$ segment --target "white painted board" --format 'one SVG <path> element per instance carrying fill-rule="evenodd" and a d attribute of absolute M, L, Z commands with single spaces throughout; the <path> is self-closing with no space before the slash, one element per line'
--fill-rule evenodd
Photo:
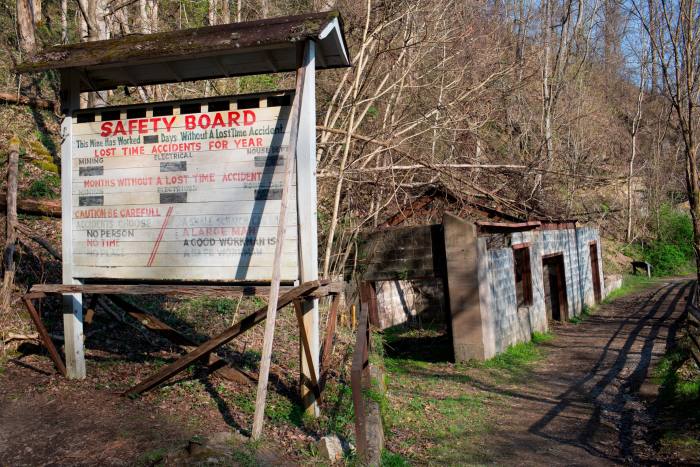
<path fill-rule="evenodd" d="M 154 116 L 150 111 L 141 118 L 127 119 L 125 109 L 97 111 L 95 121 L 83 122 L 73 121 L 71 140 L 72 261 L 74 278 L 209 281 L 269 281 L 271 277 L 282 186 L 283 158 L 295 156 L 288 146 L 290 129 L 287 124 L 290 106 L 180 114 L 177 103 L 171 115 Z M 282 281 L 299 280 L 296 190 L 294 182 L 287 218 L 287 233 L 282 261 Z M 113 117 L 117 111 L 121 119 L 109 120 L 103 118 L 110 112 Z"/>

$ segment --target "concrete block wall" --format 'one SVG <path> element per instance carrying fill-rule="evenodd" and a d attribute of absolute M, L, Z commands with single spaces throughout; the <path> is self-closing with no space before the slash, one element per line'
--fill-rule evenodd
<path fill-rule="evenodd" d="M 567 301 L 569 318 L 579 315 L 582 309 L 583 301 L 580 292 L 579 281 L 580 283 L 579 258 L 575 229 L 561 229 L 559 230 L 545 230 L 541 231 L 542 241 L 542 255 L 556 254 L 562 253 L 564 257 L 564 263 Z"/>
<path fill-rule="evenodd" d="M 482 308 L 486 308 L 483 322 L 488 332 L 484 332 L 484 349 L 491 349 L 486 354 L 486 358 L 500 353 L 515 343 L 529 341 L 533 332 L 546 332 L 548 327 L 543 276 L 543 256 L 551 254 L 563 254 L 566 290 L 569 318 L 581 314 L 584 305 L 594 305 L 594 300 L 589 245 L 591 241 L 596 241 L 598 246 L 599 265 L 602 265 L 601 250 L 597 229 L 585 227 L 580 229 L 539 230 L 501 234 L 507 247 L 489 249 L 487 238 L 479 237 L 479 280 L 486 283 L 486 287 L 481 287 Z M 513 247 L 521 244 L 528 244 L 530 251 L 530 259 L 533 293 L 533 301 L 531 306 L 518 308 L 516 300 Z M 600 272 L 601 282 L 603 277 L 602 266 Z M 604 290 L 603 283 L 600 290 Z"/>
<path fill-rule="evenodd" d="M 543 333 L 548 331 L 548 325 L 545 304 L 545 296 L 543 280 L 542 249 L 541 231 L 514 232 L 511 239 L 513 247 L 524 243 L 529 244 L 530 252 L 530 260 L 533 294 L 533 302 L 529 309 L 529 316 L 530 336 L 532 332 L 541 332 Z"/>
<path fill-rule="evenodd" d="M 596 242 L 597 250 L 601 295 L 604 296 L 605 286 L 605 282 L 602 269 L 602 247 L 597 229 L 589 227 L 577 228 L 577 245 L 579 257 L 580 297 L 583 297 L 583 303 L 592 307 L 595 303 L 595 298 L 593 286 L 593 282 L 592 265 L 590 255 L 590 242 Z"/>
<path fill-rule="evenodd" d="M 493 342 L 485 342 L 484 347 L 490 350 L 487 355 L 493 356 L 504 351 L 510 346 L 520 342 L 530 341 L 533 332 L 546 332 L 548 328 L 544 299 L 544 288 L 543 290 L 540 231 L 529 231 L 501 235 L 508 247 L 488 249 L 486 237 L 479 238 L 479 254 L 487 260 L 479 259 L 480 281 L 486 281 L 485 292 L 487 296 L 481 305 L 487 307 L 484 323 L 491 332 L 485 333 L 485 338 Z M 529 248 L 533 293 L 533 300 L 531 306 L 517 307 L 513 246 L 528 244 Z"/>
<path fill-rule="evenodd" d="M 444 292 L 442 280 L 437 278 L 431 279 L 397 280 L 375 281 L 375 287 L 380 328 L 385 329 L 409 322 L 411 323 L 426 324 L 445 323 Z"/>
<path fill-rule="evenodd" d="M 514 260 L 512 250 L 508 249 L 498 249 L 496 250 L 488 250 L 488 276 L 490 300 L 492 311 L 489 316 L 494 335 L 494 349 L 496 353 L 500 353 L 509 346 L 517 343 L 520 332 L 520 322 L 518 315 L 513 269 Z"/>

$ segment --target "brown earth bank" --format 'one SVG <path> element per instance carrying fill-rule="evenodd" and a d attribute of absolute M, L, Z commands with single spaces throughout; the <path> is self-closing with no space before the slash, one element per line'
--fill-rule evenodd
<path fill-rule="evenodd" d="M 554 327 L 555 338 L 547 344 L 548 356 L 542 363 L 535 366 L 527 383 L 511 387 L 493 387 L 484 389 L 505 395 L 505 410 L 500 411 L 494 428 L 484 447 L 495 455 L 491 459 L 497 463 L 536 465 L 592 465 L 690 463 L 694 461 L 658 453 L 655 430 L 656 398 L 659 389 L 651 380 L 652 373 L 659 360 L 674 343 L 684 314 L 687 299 L 694 285 L 691 280 L 677 279 L 662 282 L 658 285 L 599 307 L 587 320 L 576 326 L 570 324 Z"/>

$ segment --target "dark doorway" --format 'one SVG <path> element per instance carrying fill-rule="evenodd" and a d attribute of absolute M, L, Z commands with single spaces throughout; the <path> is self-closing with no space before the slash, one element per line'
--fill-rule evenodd
<path fill-rule="evenodd" d="M 566 288 L 564 264 L 564 259 L 563 254 L 556 254 L 543 257 L 543 276 L 545 296 L 545 304 L 547 315 L 549 320 L 563 321 L 567 319 L 568 311 Z"/>
<path fill-rule="evenodd" d="M 600 303 L 602 299 L 601 294 L 600 271 L 598 258 L 597 243 L 594 241 L 592 241 L 589 246 L 590 252 L 590 261 L 594 295 L 595 303 Z"/>

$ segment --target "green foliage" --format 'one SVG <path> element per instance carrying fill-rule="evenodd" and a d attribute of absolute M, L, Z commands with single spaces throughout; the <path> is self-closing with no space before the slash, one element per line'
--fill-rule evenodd
<path fill-rule="evenodd" d="M 32 198 L 38 198 L 55 199 L 59 196 L 57 190 L 60 186 L 60 177 L 52 174 L 34 181 L 30 186 L 23 194 L 24 196 Z"/>
<path fill-rule="evenodd" d="M 646 261 L 652 265 L 652 275 L 659 276 L 688 273 L 692 270 L 691 264 L 694 260 L 693 237 L 693 230 L 692 221 L 688 213 L 664 204 L 660 210 L 657 237 L 647 244 L 630 246 L 626 252 L 629 256 Z"/>
<path fill-rule="evenodd" d="M 339 383 L 327 387 L 324 392 L 324 397 L 327 404 L 330 408 L 327 412 L 328 419 L 325 422 L 325 430 L 329 433 L 334 433 L 342 436 L 351 431 L 354 421 L 354 407 L 352 401 L 352 391 L 349 385 L 338 382 Z"/>
<path fill-rule="evenodd" d="M 692 409 L 693 415 L 700 419 L 700 374 L 697 372 L 682 372 L 678 370 L 690 359 L 690 351 L 683 347 L 675 347 L 664 356 L 656 367 L 654 375 L 656 382 L 661 385 L 661 390 L 660 394 L 662 401 L 678 406 L 687 406 Z"/>
<path fill-rule="evenodd" d="M 277 75 L 269 74 L 265 74 L 261 75 L 245 76 L 240 78 L 240 89 L 242 93 L 254 93 L 268 91 L 274 91 L 278 89 L 280 79 Z"/>
<path fill-rule="evenodd" d="M 137 465 L 148 466 L 162 465 L 166 452 L 164 448 L 159 448 L 149 451 L 148 451 L 141 455 L 137 462 Z"/>
<path fill-rule="evenodd" d="M 257 460 L 256 455 L 258 449 L 258 445 L 254 440 L 249 442 L 245 443 L 241 446 L 235 446 L 232 452 L 232 457 L 235 462 L 239 465 L 246 467 L 255 467 L 259 465 Z"/>
<path fill-rule="evenodd" d="M 482 366 L 486 368 L 505 370 L 512 373 L 518 373 L 543 357 L 543 353 L 534 342 L 526 342 L 524 343 L 519 343 L 509 347 L 506 351 L 482 363 Z"/>
<path fill-rule="evenodd" d="M 583 322 L 589 317 L 591 313 L 591 309 L 588 305 L 584 305 L 580 314 L 572 317 L 569 320 L 570 323 L 575 324 L 579 324 Z"/>
<path fill-rule="evenodd" d="M 286 423 L 302 427 L 304 411 L 300 405 L 294 403 L 287 398 L 281 396 L 277 397 L 273 396 L 268 401 L 265 408 L 265 413 L 274 423 Z"/>
<path fill-rule="evenodd" d="M 224 316 L 229 316 L 235 311 L 238 303 L 238 299 L 203 297 L 199 297 L 187 301 L 182 308 L 183 308 L 183 312 L 190 312 L 188 313 L 203 311 L 209 311 L 217 313 Z"/>
<path fill-rule="evenodd" d="M 387 450 L 383 450 L 381 455 L 380 464 L 383 467 L 407 467 L 411 465 L 401 456 L 397 454 L 391 452 Z"/>
<path fill-rule="evenodd" d="M 553 340 L 554 336 L 553 334 L 548 332 L 544 333 L 536 331 L 532 333 L 531 341 L 535 344 L 540 344 L 547 343 Z"/>

